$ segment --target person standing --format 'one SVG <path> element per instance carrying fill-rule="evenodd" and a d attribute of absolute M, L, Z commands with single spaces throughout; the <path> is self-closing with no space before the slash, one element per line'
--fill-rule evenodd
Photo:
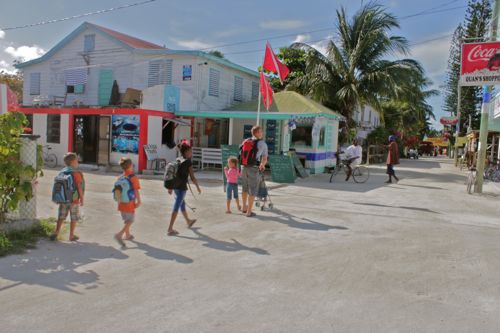
<path fill-rule="evenodd" d="M 387 160 L 386 165 L 387 163 L 387 173 L 389 177 L 389 179 L 385 182 L 388 183 L 392 183 L 392 178 L 394 178 L 398 183 L 399 179 L 395 174 L 394 168 L 394 164 L 395 165 L 399 164 L 399 150 L 398 145 L 396 141 L 396 136 L 392 135 L 389 138 L 388 153 Z"/>
<path fill-rule="evenodd" d="M 268 159 L 268 149 L 267 145 L 263 140 L 263 129 L 259 126 L 254 126 L 251 131 L 252 133 L 252 138 L 244 140 L 240 148 L 240 157 L 242 168 L 241 174 L 242 180 L 242 198 L 243 204 L 242 211 L 248 217 L 252 217 L 256 215 L 252 211 L 256 194 L 258 194 L 259 178 L 259 172 L 264 172 Z"/>
<path fill-rule="evenodd" d="M 353 144 L 346 149 L 347 161 L 346 166 L 348 170 L 347 171 L 347 175 L 346 180 L 347 182 L 350 178 L 352 174 L 353 170 L 353 168 L 361 163 L 362 155 L 362 148 L 359 144 L 358 140 L 354 138 L 353 143 Z"/>

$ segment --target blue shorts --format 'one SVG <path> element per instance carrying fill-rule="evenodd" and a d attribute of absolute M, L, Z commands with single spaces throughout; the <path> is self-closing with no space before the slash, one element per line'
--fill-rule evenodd
<path fill-rule="evenodd" d="M 176 189 L 174 190 L 175 196 L 175 200 L 173 208 L 173 212 L 177 212 L 180 210 L 183 212 L 187 211 L 186 210 L 185 201 L 184 201 L 187 191 L 188 190 L 180 190 Z"/>
<path fill-rule="evenodd" d="M 226 192 L 227 196 L 227 200 L 236 199 L 238 199 L 238 184 L 228 183 L 227 182 Z"/>

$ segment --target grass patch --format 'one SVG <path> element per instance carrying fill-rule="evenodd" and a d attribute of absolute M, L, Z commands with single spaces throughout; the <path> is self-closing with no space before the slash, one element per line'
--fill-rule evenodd
<path fill-rule="evenodd" d="M 0 232 L 0 257 L 12 254 L 19 254 L 24 253 L 28 249 L 35 248 L 37 241 L 41 238 L 47 238 L 55 231 L 55 219 L 44 219 L 29 229 L 18 231 L 12 231 L 5 233 Z"/>

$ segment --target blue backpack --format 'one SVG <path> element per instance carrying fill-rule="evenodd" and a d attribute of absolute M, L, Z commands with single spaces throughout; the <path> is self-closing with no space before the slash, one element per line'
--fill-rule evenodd
<path fill-rule="evenodd" d="M 115 201 L 119 203 L 128 203 L 133 201 L 136 199 L 135 192 L 134 188 L 133 188 L 131 180 L 136 175 L 132 174 L 128 176 L 121 175 L 115 183 L 112 191 L 113 195 Z"/>
<path fill-rule="evenodd" d="M 70 168 L 65 168 L 55 177 L 54 181 L 52 193 L 52 202 L 59 204 L 68 204 L 72 203 L 75 198 L 75 193 L 77 193 L 76 185 L 74 179 L 73 174 L 73 170 Z"/>

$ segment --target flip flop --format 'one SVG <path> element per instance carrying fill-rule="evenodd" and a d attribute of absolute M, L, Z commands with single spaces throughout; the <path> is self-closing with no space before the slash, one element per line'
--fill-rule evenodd
<path fill-rule="evenodd" d="M 68 240 L 73 241 L 78 241 L 79 239 L 79 237 L 75 235 Z"/>
<path fill-rule="evenodd" d="M 249 218 L 257 216 L 256 215 L 256 214 L 252 212 L 250 215 L 244 215 Z"/>
<path fill-rule="evenodd" d="M 170 236 L 175 236 L 179 234 L 180 233 L 175 230 L 167 232 L 167 235 Z"/>
<path fill-rule="evenodd" d="M 125 247 L 126 245 L 123 240 L 122 238 L 118 237 L 118 235 L 115 235 L 114 238 L 121 247 Z"/>
<path fill-rule="evenodd" d="M 128 236 L 130 237 L 125 238 L 125 240 L 131 241 L 135 239 L 136 238 L 132 235 Z"/>
<path fill-rule="evenodd" d="M 193 219 L 189 225 L 188 223 L 188 228 L 192 228 L 192 227 L 197 221 L 195 218 L 194 221 Z"/>

